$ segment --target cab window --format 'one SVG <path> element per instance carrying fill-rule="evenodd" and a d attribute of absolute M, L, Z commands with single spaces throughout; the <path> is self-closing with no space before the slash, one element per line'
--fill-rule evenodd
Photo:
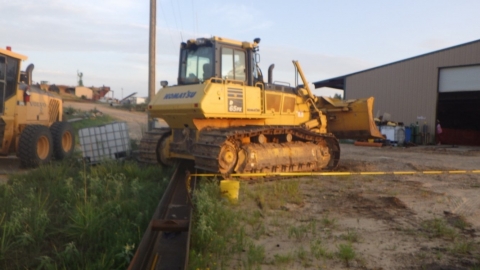
<path fill-rule="evenodd" d="M 245 53 L 245 52 L 228 48 L 222 48 L 222 53 L 221 74 L 222 78 L 227 79 L 231 79 L 236 80 L 245 81 L 246 77 Z"/>
<path fill-rule="evenodd" d="M 5 79 L 6 62 L 5 57 L 0 56 L 0 81 L 4 81 Z"/>
<path fill-rule="evenodd" d="M 6 72 L 5 76 L 6 82 L 5 95 L 5 99 L 9 98 L 15 94 L 17 86 L 18 72 L 19 64 L 19 60 L 14 58 L 8 57 L 6 57 Z"/>
<path fill-rule="evenodd" d="M 214 49 L 210 46 L 205 47 L 194 47 L 187 49 L 182 50 L 181 55 L 181 64 L 180 69 L 179 84 L 189 84 L 198 83 L 206 80 L 214 76 L 213 69 L 213 59 Z"/>

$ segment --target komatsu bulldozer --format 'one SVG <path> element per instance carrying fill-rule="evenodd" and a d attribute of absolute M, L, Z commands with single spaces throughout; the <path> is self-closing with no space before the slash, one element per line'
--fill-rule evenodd
<path fill-rule="evenodd" d="M 61 98 L 38 87 L 32 85 L 32 76 L 33 64 L 29 65 L 25 72 L 21 72 L 21 62 L 27 59 L 26 56 L 13 52 L 8 46 L 7 49 L 0 49 L 0 155 L 5 156 L 16 153 L 23 167 L 35 167 L 49 162 L 53 158 L 62 159 L 72 154 L 75 146 L 75 137 L 73 129 L 69 123 L 63 121 L 63 108 Z"/>
<path fill-rule="evenodd" d="M 298 62 L 293 60 L 297 79 L 299 74 L 304 84 L 292 86 L 287 83 L 273 83 L 273 65 L 269 66 L 267 82 L 258 64 L 260 60 L 258 38 L 251 42 L 241 42 L 218 37 L 194 39 L 181 43 L 177 85 L 169 87 L 165 81 L 161 83 L 163 87 L 149 103 L 148 108 L 151 117 L 164 119 L 169 127 L 153 129 L 145 134 L 140 143 L 140 161 L 152 163 L 158 162 L 170 166 L 175 160 L 182 159 L 194 160 L 196 168 L 226 175 L 233 173 L 256 173 L 295 172 L 331 170 L 337 167 L 340 157 L 340 150 L 338 138 L 363 139 L 382 137 L 375 125 L 372 114 L 374 98 L 343 101 L 326 97 L 318 97 L 313 94 Z"/>

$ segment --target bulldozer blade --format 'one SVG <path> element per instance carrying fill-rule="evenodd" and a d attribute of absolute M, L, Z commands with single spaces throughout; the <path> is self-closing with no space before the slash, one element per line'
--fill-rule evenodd
<path fill-rule="evenodd" d="M 359 139 L 386 138 L 380 132 L 375 123 L 373 116 L 373 111 L 374 97 L 364 99 L 348 100 L 344 101 L 327 98 L 322 98 L 322 102 L 325 107 L 327 116 L 327 129 L 339 139 Z"/>

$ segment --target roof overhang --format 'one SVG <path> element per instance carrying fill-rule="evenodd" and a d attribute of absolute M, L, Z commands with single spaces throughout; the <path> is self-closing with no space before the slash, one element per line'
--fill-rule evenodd
<path fill-rule="evenodd" d="M 327 87 L 344 90 L 345 88 L 345 80 L 346 76 L 340 76 L 342 77 L 338 77 L 321 81 L 315 82 L 313 82 L 315 88 Z"/>

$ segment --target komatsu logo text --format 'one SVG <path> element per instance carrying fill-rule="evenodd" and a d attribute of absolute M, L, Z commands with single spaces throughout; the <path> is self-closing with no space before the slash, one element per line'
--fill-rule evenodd
<path fill-rule="evenodd" d="M 163 99 L 180 99 L 193 98 L 196 94 L 196 92 L 192 92 L 188 91 L 187 92 L 177 93 L 169 93 L 165 95 Z"/>

